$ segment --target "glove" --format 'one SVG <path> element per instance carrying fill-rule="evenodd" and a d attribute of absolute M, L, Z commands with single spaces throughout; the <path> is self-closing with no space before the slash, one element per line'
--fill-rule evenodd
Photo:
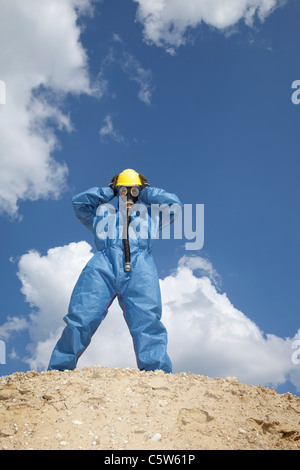
<path fill-rule="evenodd" d="M 114 175 L 111 181 L 108 186 L 114 191 L 114 196 L 118 195 L 117 194 L 117 192 L 116 185 L 119 174 L 115 174 L 117 175 Z"/>
<path fill-rule="evenodd" d="M 150 187 L 150 184 L 149 184 L 147 179 L 145 175 L 141 174 L 139 174 L 140 180 L 141 178 L 142 185 L 142 189 L 144 189 L 146 187 Z"/>

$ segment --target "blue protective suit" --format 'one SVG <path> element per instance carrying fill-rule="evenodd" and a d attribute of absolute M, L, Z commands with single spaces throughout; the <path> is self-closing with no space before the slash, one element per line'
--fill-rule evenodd
<path fill-rule="evenodd" d="M 52 353 L 48 370 L 59 369 L 57 370 L 74 369 L 79 358 L 89 344 L 93 335 L 105 317 L 112 302 L 117 297 L 133 340 L 133 344 L 137 361 L 137 365 L 140 370 L 151 370 L 160 369 L 166 372 L 172 372 L 172 366 L 167 351 L 167 332 L 161 321 L 162 307 L 158 275 L 151 252 L 154 240 L 162 226 L 164 217 L 168 218 L 163 212 L 150 210 L 150 204 L 166 204 L 166 208 L 174 204 L 181 210 L 181 204 L 176 195 L 168 193 L 161 189 L 146 186 L 140 193 L 138 203 L 134 205 L 129 229 L 129 237 L 132 271 L 124 272 L 124 250 L 122 245 L 123 211 L 118 202 L 115 207 L 111 202 L 114 197 L 114 191 L 109 187 L 103 188 L 92 188 L 74 197 L 72 201 L 76 215 L 83 224 L 94 233 L 97 251 L 82 271 L 71 295 L 68 313 L 64 318 L 66 326 Z M 175 213 L 171 212 L 169 221 L 173 221 Z"/>

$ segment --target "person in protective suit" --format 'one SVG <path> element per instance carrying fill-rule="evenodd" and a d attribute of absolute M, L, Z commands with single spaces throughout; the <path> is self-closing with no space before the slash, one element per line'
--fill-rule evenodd
<path fill-rule="evenodd" d="M 90 189 L 73 197 L 72 202 L 77 217 L 86 227 L 94 233 L 97 251 L 83 269 L 71 295 L 68 313 L 64 318 L 66 325 L 51 355 L 48 370 L 71 370 L 75 368 L 78 360 L 89 344 L 93 335 L 105 317 L 112 302 L 117 297 L 133 340 L 138 369 L 143 370 L 162 370 L 167 373 L 172 373 L 172 366 L 167 351 L 167 332 L 161 321 L 162 310 L 160 289 L 158 275 L 151 252 L 154 239 L 158 237 L 158 232 L 162 227 L 164 216 L 164 209 L 173 208 L 172 212 L 167 214 L 171 223 L 176 215 L 176 210 L 181 210 L 182 205 L 177 196 L 158 188 L 150 187 L 146 177 L 129 168 L 113 178 L 108 187 Z M 110 202 L 116 195 L 118 200 L 116 209 Z M 150 210 L 154 207 L 159 210 Z"/>

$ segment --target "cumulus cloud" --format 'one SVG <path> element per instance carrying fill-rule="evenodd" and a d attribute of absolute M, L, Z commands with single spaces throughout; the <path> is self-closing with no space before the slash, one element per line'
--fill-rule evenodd
<path fill-rule="evenodd" d="M 190 268 L 193 272 L 198 271 L 203 275 L 207 276 L 212 281 L 214 285 L 218 286 L 221 282 L 220 276 L 210 261 L 199 256 L 185 255 L 179 260 L 178 267 L 185 266 Z"/>
<path fill-rule="evenodd" d="M 6 104 L 0 106 L 0 211 L 14 217 L 18 215 L 18 205 L 21 200 L 35 200 L 48 197 L 57 198 L 65 187 L 68 170 L 65 163 L 56 161 L 53 157 L 53 152 L 59 148 L 59 143 L 56 133 L 57 129 L 68 131 L 72 130 L 71 122 L 62 105 L 64 97 L 69 93 L 77 95 L 82 93 L 91 94 L 96 93 L 90 83 L 87 64 L 87 56 L 80 41 L 80 28 L 78 21 L 80 15 L 91 13 L 93 0 L 28 0 L 24 2 L 17 0 L 3 0 L 1 4 L 0 27 L 0 46 L 1 80 L 6 84 Z"/>
<path fill-rule="evenodd" d="M 247 383 L 277 386 L 293 376 L 294 383 L 300 391 L 300 370 L 295 367 L 291 361 L 293 340 L 300 335 L 300 329 L 293 339 L 280 337 L 270 334 L 264 334 L 256 324 L 239 310 L 234 307 L 225 293 L 220 293 L 211 280 L 212 267 L 209 262 L 207 274 L 203 269 L 205 262 L 200 258 L 197 267 L 197 257 L 191 260 L 185 257 L 179 263 L 178 269 L 174 275 L 166 277 L 161 283 L 165 322 L 168 328 L 170 344 L 170 353 L 178 370 L 186 370 L 215 377 L 222 377 L 234 374 L 238 379 Z M 200 264 L 202 271 L 202 277 L 196 277 L 195 270 Z"/>
<path fill-rule="evenodd" d="M 137 16 L 137 20 L 144 25 L 144 36 L 146 41 L 151 44 L 165 47 L 169 52 L 174 53 L 174 49 L 186 43 L 187 33 L 191 28 L 195 28 L 203 22 L 204 23 L 219 30 L 226 31 L 230 28 L 234 27 L 239 21 L 243 20 L 248 26 L 252 26 L 256 16 L 262 22 L 273 12 L 275 8 L 284 3 L 284 0 L 187 0 L 183 1 L 179 0 L 133 0 L 138 3 Z"/>
<path fill-rule="evenodd" d="M 292 360 L 294 342 L 300 339 L 300 329 L 293 338 L 282 338 L 272 334 L 264 334 L 256 324 L 233 305 L 225 293 L 221 293 L 215 283 L 219 276 L 210 262 L 200 257 L 184 256 L 173 273 L 160 280 L 163 306 L 163 322 L 168 330 L 169 342 L 169 353 L 172 359 L 174 372 L 185 371 L 216 377 L 225 377 L 233 374 L 240 380 L 250 384 L 259 384 L 276 387 L 290 379 L 300 392 L 300 373 L 299 364 Z M 9 320 L 0 329 L 8 340 L 13 333 L 27 329 L 30 339 L 26 361 L 32 369 L 43 369 L 47 367 L 52 350 L 65 325 L 62 319 L 67 311 L 70 295 L 81 270 L 92 255 L 91 246 L 85 241 L 51 249 L 44 256 L 33 250 L 20 258 L 18 275 L 22 283 L 22 292 L 33 310 L 28 318 Z M 88 348 L 79 360 L 78 367 L 99 364 L 110 367 L 136 367 L 131 338 L 121 310 L 116 300 L 110 308 L 107 316 L 94 336 Z"/>
<path fill-rule="evenodd" d="M 59 328 L 62 318 L 67 312 L 68 304 L 72 289 L 81 271 L 92 255 L 91 250 L 91 246 L 83 241 L 78 243 L 72 243 L 68 245 L 55 248 L 48 250 L 47 254 L 43 256 L 36 251 L 32 250 L 21 257 L 18 266 L 18 276 L 22 284 L 21 290 L 30 306 L 33 308 L 29 318 L 29 326 L 30 336 L 33 341 L 42 341 L 47 340 L 50 334 L 55 334 Z"/>

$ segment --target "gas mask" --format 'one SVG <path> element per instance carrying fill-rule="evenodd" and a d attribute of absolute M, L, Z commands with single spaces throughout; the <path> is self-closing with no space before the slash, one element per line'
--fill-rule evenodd
<path fill-rule="evenodd" d="M 139 190 L 138 188 L 134 186 L 130 187 L 122 186 L 119 191 L 119 195 L 126 208 L 131 208 L 138 200 L 139 194 Z"/>

